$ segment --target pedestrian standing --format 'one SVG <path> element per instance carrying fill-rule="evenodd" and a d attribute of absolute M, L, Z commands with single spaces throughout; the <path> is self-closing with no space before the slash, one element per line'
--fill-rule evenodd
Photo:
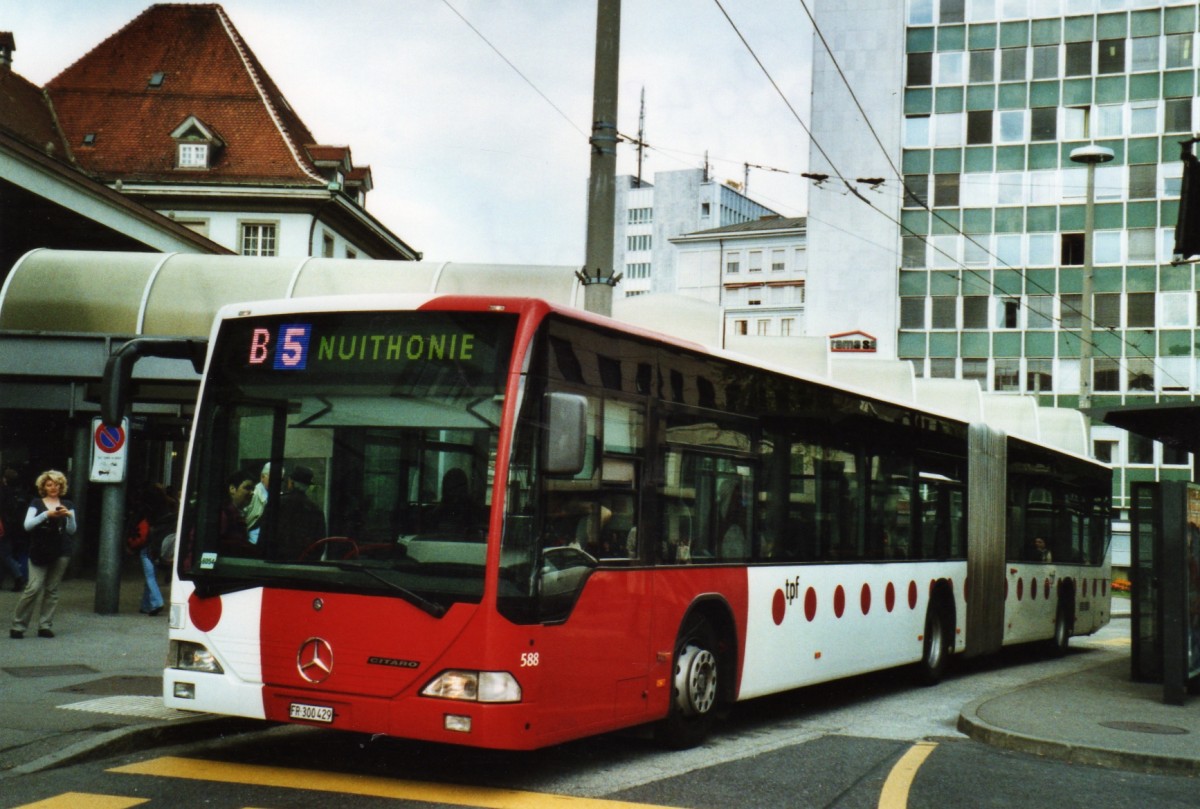
<path fill-rule="evenodd" d="M 23 519 L 23 515 L 16 491 L 15 481 L 18 476 L 17 471 L 11 467 L 5 467 L 0 479 L 0 584 L 7 573 L 13 578 L 12 592 L 21 592 L 25 587 L 27 580 L 25 569 Z"/>
<path fill-rule="evenodd" d="M 52 627 L 58 600 L 58 589 L 68 564 L 71 553 L 71 537 L 76 533 L 77 527 L 74 505 L 64 498 L 69 486 L 65 475 L 56 470 L 47 470 L 37 477 L 36 486 L 39 497 L 31 501 L 24 520 L 24 527 L 29 536 L 29 579 L 15 610 L 9 637 L 20 640 L 33 622 L 40 597 L 41 606 L 37 633 L 38 637 L 51 638 L 55 636 Z"/>

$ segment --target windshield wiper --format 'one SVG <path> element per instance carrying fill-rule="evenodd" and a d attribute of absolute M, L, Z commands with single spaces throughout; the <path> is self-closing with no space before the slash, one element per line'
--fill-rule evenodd
<path fill-rule="evenodd" d="M 446 613 L 447 608 L 441 604 L 427 599 L 380 574 L 374 569 L 360 562 L 333 560 L 326 560 L 322 563 L 332 565 L 341 570 L 362 572 L 396 591 L 403 599 L 427 612 L 434 617 L 440 618 Z"/>

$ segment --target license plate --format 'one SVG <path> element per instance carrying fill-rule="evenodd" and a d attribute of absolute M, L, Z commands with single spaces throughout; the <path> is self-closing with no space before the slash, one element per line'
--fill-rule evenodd
<path fill-rule="evenodd" d="M 334 712 L 332 707 L 320 706 L 298 703 L 290 703 L 289 717 L 293 719 L 326 723 L 332 723 L 334 716 Z"/>

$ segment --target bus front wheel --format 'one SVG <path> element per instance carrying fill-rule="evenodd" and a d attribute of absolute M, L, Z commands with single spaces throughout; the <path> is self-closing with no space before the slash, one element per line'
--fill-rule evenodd
<path fill-rule="evenodd" d="M 719 696 L 719 669 L 715 634 L 707 621 L 699 617 L 690 619 L 680 633 L 674 654 L 671 701 L 667 717 L 656 728 L 656 736 L 660 742 L 673 749 L 683 749 L 697 746 L 708 736 L 716 710 Z"/>

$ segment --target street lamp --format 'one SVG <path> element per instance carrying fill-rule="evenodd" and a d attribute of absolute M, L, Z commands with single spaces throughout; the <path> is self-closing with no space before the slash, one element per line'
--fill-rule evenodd
<path fill-rule="evenodd" d="M 1069 156 L 1073 162 L 1085 164 L 1087 169 L 1085 229 L 1084 238 L 1084 261 L 1081 291 L 1080 379 L 1079 409 L 1086 412 L 1091 406 L 1092 378 L 1093 282 L 1095 193 L 1095 168 L 1097 164 L 1112 161 L 1115 153 L 1109 148 L 1092 144 L 1072 149 Z"/>

